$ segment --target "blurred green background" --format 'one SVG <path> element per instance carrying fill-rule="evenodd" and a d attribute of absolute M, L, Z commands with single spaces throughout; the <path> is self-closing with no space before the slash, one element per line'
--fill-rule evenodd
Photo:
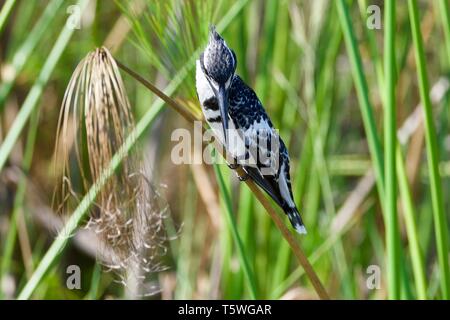
<path fill-rule="evenodd" d="M 390 6 L 388 1 L 310 1 L 276 0 L 163 1 L 141 0 L 130 1 L 60 0 L 38 1 L 5 0 L 0 8 L 0 297 L 15 300 L 29 281 L 66 219 L 54 214 L 53 191 L 60 180 L 61 166 L 53 162 L 58 117 L 64 93 L 75 67 L 87 53 L 102 45 L 109 49 L 115 58 L 177 100 L 199 111 L 195 91 L 194 61 L 206 43 L 210 24 L 215 24 L 238 58 L 237 73 L 255 90 L 290 151 L 294 194 L 309 234 L 296 237 L 332 299 L 450 299 L 448 240 L 450 199 L 450 110 L 449 97 L 450 35 L 449 2 L 445 0 L 396 2 Z M 224 165 L 218 166 L 230 197 L 225 197 L 211 165 L 175 165 L 171 160 L 171 132 L 178 127 L 192 130 L 192 125 L 131 76 L 122 74 L 137 124 L 143 118 L 145 129 L 140 139 L 144 156 L 152 170 L 151 178 L 171 210 L 166 253 L 160 257 L 167 270 L 151 274 L 145 283 L 119 283 L 113 272 L 106 272 L 97 259 L 102 247 L 84 222 L 33 288 L 33 299 L 94 299 L 139 298 L 162 299 L 241 299 L 254 297 L 268 299 L 317 299 L 317 295 L 281 234 L 251 191 Z M 69 290 L 67 284 L 69 265 L 81 267 L 81 289 Z M 243 248 L 237 248 L 225 212 L 231 207 Z M 239 253 L 244 253 L 249 263 L 254 289 L 246 278 Z M 367 24 L 379 14 L 381 29 L 371 28 Z M 156 112 L 151 121 L 144 116 L 151 110 Z"/>

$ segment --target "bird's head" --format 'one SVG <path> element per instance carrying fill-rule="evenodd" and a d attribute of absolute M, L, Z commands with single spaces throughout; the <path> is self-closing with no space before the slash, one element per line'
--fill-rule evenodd
<path fill-rule="evenodd" d="M 229 48 L 224 40 L 217 32 L 214 26 L 210 30 L 208 46 L 200 56 L 200 64 L 203 72 L 208 82 L 218 101 L 221 116 L 225 139 L 227 141 L 228 119 L 228 93 L 236 69 L 237 63 L 236 56 L 232 49 Z"/>

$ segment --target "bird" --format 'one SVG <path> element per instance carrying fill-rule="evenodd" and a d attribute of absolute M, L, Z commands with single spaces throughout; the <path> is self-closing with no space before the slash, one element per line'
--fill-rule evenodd
<path fill-rule="evenodd" d="M 236 169 L 239 165 L 246 174 L 240 180 L 251 179 L 271 197 L 283 210 L 288 217 L 293 228 L 300 234 L 306 234 L 306 229 L 293 198 L 290 176 L 289 153 L 283 141 L 273 125 L 256 93 L 236 74 L 237 60 L 236 55 L 216 30 L 214 26 L 211 26 L 207 45 L 196 61 L 196 72 L 195 76 L 197 96 L 201 105 L 204 116 L 214 135 L 220 142 L 231 157 L 229 168 Z"/>

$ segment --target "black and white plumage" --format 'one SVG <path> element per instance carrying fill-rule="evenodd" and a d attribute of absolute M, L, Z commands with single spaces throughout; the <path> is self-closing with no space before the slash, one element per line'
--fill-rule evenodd
<path fill-rule="evenodd" d="M 206 119 L 218 140 L 224 145 L 227 151 L 233 158 L 233 165 L 241 165 L 248 176 L 258 185 L 269 194 L 288 216 L 291 223 L 298 233 L 307 233 L 293 199 L 289 170 L 289 156 L 285 145 L 274 128 L 261 103 L 253 90 L 235 73 L 237 61 L 234 53 L 216 31 L 212 27 L 208 45 L 196 63 L 196 84 L 198 97 Z"/>

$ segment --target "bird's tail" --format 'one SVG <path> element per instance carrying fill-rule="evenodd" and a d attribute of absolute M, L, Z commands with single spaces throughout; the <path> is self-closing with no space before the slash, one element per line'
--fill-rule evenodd
<path fill-rule="evenodd" d="M 287 202 L 283 200 L 283 199 L 274 181 L 266 178 L 263 178 L 257 169 L 252 167 L 247 166 L 243 168 L 253 181 L 269 194 L 274 201 L 279 205 L 288 216 L 291 223 L 295 230 L 300 234 L 306 234 L 307 232 L 299 213 L 296 207 L 289 206 Z M 288 186 L 290 190 L 290 183 Z M 292 192 L 291 195 L 292 198 Z"/>
<path fill-rule="evenodd" d="M 296 231 L 300 234 L 306 234 L 307 232 L 300 215 L 298 211 L 294 206 L 294 208 L 290 207 L 285 207 L 284 210 L 288 217 L 292 225 Z"/>

